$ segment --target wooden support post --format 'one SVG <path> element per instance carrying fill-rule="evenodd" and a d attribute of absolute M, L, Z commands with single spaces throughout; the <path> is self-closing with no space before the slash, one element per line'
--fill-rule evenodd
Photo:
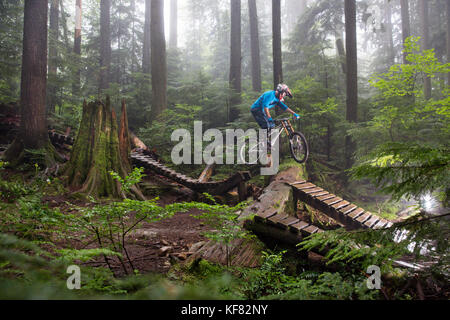
<path fill-rule="evenodd" d="M 200 175 L 198 179 L 198 182 L 205 182 L 209 181 L 214 172 L 215 164 L 215 163 L 211 164 L 208 164 L 205 168 Z"/>
<path fill-rule="evenodd" d="M 247 198 L 247 185 L 245 181 L 241 181 L 238 185 L 238 188 L 239 202 L 245 201 Z"/>

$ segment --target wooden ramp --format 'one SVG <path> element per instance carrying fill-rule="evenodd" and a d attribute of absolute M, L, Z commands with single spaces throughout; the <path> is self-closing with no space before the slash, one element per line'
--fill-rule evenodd
<path fill-rule="evenodd" d="M 165 166 L 154 158 L 143 149 L 139 149 L 131 152 L 130 156 L 134 164 L 153 171 L 170 179 L 197 192 L 206 192 L 212 195 L 216 195 L 223 194 L 237 186 L 239 190 L 243 190 L 246 188 L 242 185 L 247 181 L 251 179 L 251 175 L 248 171 L 238 172 L 226 179 L 219 181 L 212 181 L 204 182 L 188 177 Z M 52 130 L 49 130 L 49 137 L 53 144 L 60 145 L 66 144 L 72 146 L 74 142 L 74 138 L 60 134 Z"/>
<path fill-rule="evenodd" d="M 254 219 L 245 221 L 244 226 L 247 229 L 257 234 L 276 239 L 285 243 L 293 245 L 296 245 L 309 235 L 316 233 L 324 232 L 325 231 L 312 224 L 303 221 L 293 216 L 273 210 L 272 213 L 259 213 L 255 215 Z"/>
<path fill-rule="evenodd" d="M 137 151 L 131 153 L 131 157 L 135 165 L 141 166 L 145 168 L 153 171 L 187 187 L 197 192 L 206 192 L 212 195 L 217 195 L 225 193 L 230 190 L 251 179 L 251 176 L 249 172 L 238 172 L 226 179 L 219 181 L 212 181 L 202 182 L 197 179 L 193 179 L 168 168 L 148 155 L 143 152 L 135 152 Z"/>
<path fill-rule="evenodd" d="M 293 187 L 294 208 L 297 206 L 298 201 L 301 201 L 310 206 L 318 210 L 344 225 L 347 230 L 351 230 L 364 228 L 379 229 L 392 227 L 392 222 L 366 211 L 358 206 L 347 201 L 311 183 L 303 180 L 289 184 Z"/>

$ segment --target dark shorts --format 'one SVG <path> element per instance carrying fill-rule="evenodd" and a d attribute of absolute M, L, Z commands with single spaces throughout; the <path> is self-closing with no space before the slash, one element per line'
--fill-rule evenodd
<path fill-rule="evenodd" d="M 251 112 L 253 116 L 258 124 L 262 129 L 267 129 L 267 154 L 271 154 L 271 141 L 270 136 L 271 138 L 270 132 L 273 127 L 274 129 L 274 122 L 270 123 L 268 119 L 266 114 L 260 109 L 251 109 Z"/>
<path fill-rule="evenodd" d="M 274 125 L 273 123 L 269 123 L 267 116 L 261 109 L 257 108 L 253 109 L 251 109 L 251 112 L 253 116 L 258 124 L 262 129 L 270 129 L 274 127 Z"/>

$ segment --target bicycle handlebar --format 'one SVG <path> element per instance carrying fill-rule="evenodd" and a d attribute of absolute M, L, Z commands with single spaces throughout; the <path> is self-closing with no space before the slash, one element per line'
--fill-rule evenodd
<path fill-rule="evenodd" d="M 299 120 L 299 118 L 297 118 L 293 116 L 294 117 L 289 118 L 285 118 L 273 119 L 275 123 L 276 122 L 286 121 L 293 120 Z"/>

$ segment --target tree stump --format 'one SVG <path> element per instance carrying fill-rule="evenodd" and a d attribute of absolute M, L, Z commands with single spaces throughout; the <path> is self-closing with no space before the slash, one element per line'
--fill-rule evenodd
<path fill-rule="evenodd" d="M 109 96 L 105 103 L 98 101 L 83 104 L 83 113 L 79 129 L 71 154 L 70 160 L 67 165 L 65 172 L 68 178 L 68 185 L 71 190 L 98 198 L 102 197 L 123 198 L 127 196 L 121 189 L 120 183 L 110 175 L 110 170 L 118 173 L 122 178 L 128 175 L 131 171 L 131 166 L 129 156 L 130 142 L 125 102 L 122 103 L 122 112 L 120 128 L 120 133 L 118 130 L 117 120 L 115 111 L 111 108 Z M 145 200 L 145 198 L 136 186 L 130 188 L 135 196 Z"/>

